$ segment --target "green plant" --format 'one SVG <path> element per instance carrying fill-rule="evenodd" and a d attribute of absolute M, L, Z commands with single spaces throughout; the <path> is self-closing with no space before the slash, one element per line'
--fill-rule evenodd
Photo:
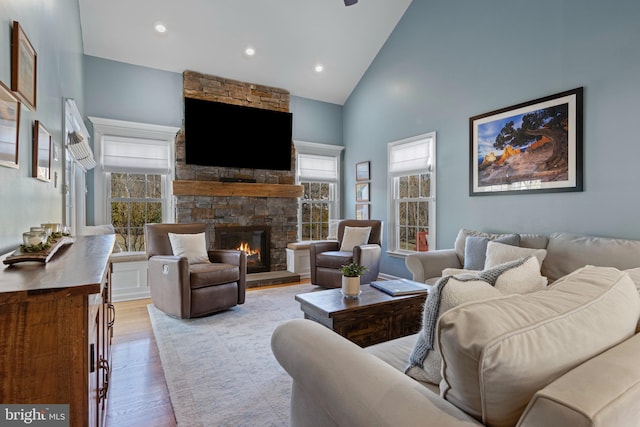
<path fill-rule="evenodd" d="M 352 263 L 345 265 L 341 266 L 341 272 L 343 276 L 350 277 L 357 277 L 362 275 L 367 269 L 366 267 L 356 264 L 358 263 L 353 262 Z"/>

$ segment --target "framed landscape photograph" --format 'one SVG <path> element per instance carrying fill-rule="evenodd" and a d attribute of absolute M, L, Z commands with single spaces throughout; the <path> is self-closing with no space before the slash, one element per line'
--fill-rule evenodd
<path fill-rule="evenodd" d="M 369 183 L 357 183 L 356 186 L 356 201 L 359 202 L 366 202 L 370 201 L 369 190 Z"/>
<path fill-rule="evenodd" d="M 18 152 L 20 113 L 20 103 L 7 86 L 0 82 L 0 166 L 15 168 L 19 168 L 18 157 Z"/>
<path fill-rule="evenodd" d="M 583 191 L 582 165 L 583 149 L 583 87 L 575 89 L 472 117 L 469 121 L 470 133 L 470 196 L 487 195 Z"/>
<path fill-rule="evenodd" d="M 366 204 L 356 204 L 356 219 L 359 220 L 367 220 L 371 218 L 369 218 L 370 212 L 370 206 L 367 202 Z"/>
<path fill-rule="evenodd" d="M 356 181 L 366 181 L 370 179 L 370 164 L 369 160 L 364 162 L 360 162 L 356 164 Z"/>
<path fill-rule="evenodd" d="M 31 43 L 20 25 L 18 21 L 13 21 L 13 27 L 11 37 L 11 88 L 31 111 L 36 111 L 37 66 L 37 55 Z"/>
<path fill-rule="evenodd" d="M 50 181 L 51 158 L 52 148 L 52 139 L 50 134 L 42 124 L 38 120 L 34 121 L 33 136 L 33 158 L 32 175 L 33 177 L 43 181 Z"/>

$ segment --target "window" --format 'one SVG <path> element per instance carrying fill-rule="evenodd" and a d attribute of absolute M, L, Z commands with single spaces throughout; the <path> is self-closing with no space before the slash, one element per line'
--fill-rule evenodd
<path fill-rule="evenodd" d="M 95 150 L 99 165 L 96 169 L 94 178 L 95 198 L 95 224 L 111 223 L 116 231 L 116 240 L 124 251 L 144 251 L 144 224 L 156 222 L 172 222 L 174 218 L 171 195 L 171 185 L 174 153 L 172 149 L 177 128 L 94 118 L 90 118 L 94 125 Z"/>
<path fill-rule="evenodd" d="M 388 251 L 400 254 L 435 249 L 435 131 L 411 138 L 389 143 L 388 148 L 389 194 L 389 220 L 391 224 L 389 228 Z"/>
<path fill-rule="evenodd" d="M 339 211 L 339 196 L 338 192 L 340 172 L 340 153 L 343 147 L 320 144 L 299 142 L 295 142 L 297 156 L 296 163 L 296 182 L 304 187 L 304 194 L 299 203 L 298 240 L 320 240 L 328 238 L 330 221 L 336 218 Z"/>

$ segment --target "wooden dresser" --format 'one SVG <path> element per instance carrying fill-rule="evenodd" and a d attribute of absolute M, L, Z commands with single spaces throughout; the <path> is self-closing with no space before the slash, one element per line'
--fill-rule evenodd
<path fill-rule="evenodd" d="M 109 384 L 110 348 L 115 313 L 111 300 L 109 259 L 115 240 L 114 235 L 76 237 L 75 242 L 60 249 L 47 264 L 28 262 L 4 266 L 0 274 L 0 402 L 16 404 L 69 404 L 69 426 L 104 426 L 107 393 Z"/>

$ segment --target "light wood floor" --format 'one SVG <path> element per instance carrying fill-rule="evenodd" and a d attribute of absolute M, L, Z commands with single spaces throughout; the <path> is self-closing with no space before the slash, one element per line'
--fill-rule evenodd
<path fill-rule="evenodd" d="M 114 303 L 116 315 L 112 345 L 112 371 L 107 406 L 106 427 L 175 427 L 176 423 L 163 372 L 156 343 L 146 306 L 152 302 L 148 299 Z M 268 287 L 274 287 L 298 284 L 305 282 L 297 282 Z M 256 288 L 247 290 L 250 292 Z"/>

